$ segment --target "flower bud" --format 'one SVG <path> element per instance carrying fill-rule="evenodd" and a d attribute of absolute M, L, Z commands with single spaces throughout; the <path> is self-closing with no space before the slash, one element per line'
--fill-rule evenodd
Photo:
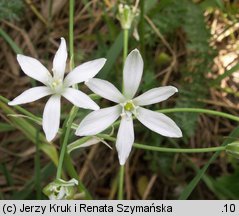
<path fill-rule="evenodd" d="M 233 142 L 227 145 L 225 149 L 228 154 L 238 159 L 239 159 L 239 142 L 237 141 L 235 142 Z"/>
<path fill-rule="evenodd" d="M 130 29 L 133 21 L 134 21 L 135 17 L 137 17 L 139 13 L 139 11 L 135 8 L 132 6 L 127 5 L 119 4 L 118 9 L 117 19 L 119 20 L 121 25 L 122 29 Z"/>
<path fill-rule="evenodd" d="M 49 184 L 43 189 L 43 193 L 47 196 L 48 196 L 50 200 L 63 200 L 68 199 L 66 200 L 72 199 L 75 193 L 75 186 L 78 185 L 78 181 L 76 179 L 72 179 L 68 181 L 66 181 L 61 179 L 57 179 L 55 180 Z"/>

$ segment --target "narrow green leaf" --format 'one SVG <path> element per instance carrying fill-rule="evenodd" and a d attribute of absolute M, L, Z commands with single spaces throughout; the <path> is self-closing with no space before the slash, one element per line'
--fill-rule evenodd
<path fill-rule="evenodd" d="M 5 123 L 1 123 L 0 121 L 0 133 L 3 132 L 7 132 L 15 130 L 15 128 L 11 126 L 12 125 Z"/>
<path fill-rule="evenodd" d="M 38 130 L 36 134 L 36 150 L 34 163 L 35 165 L 35 184 L 36 196 L 37 200 L 41 200 L 41 174 L 40 170 L 41 172 L 40 159 L 40 151 L 39 147 L 40 143 L 39 136 L 40 131 Z"/>
<path fill-rule="evenodd" d="M 30 140 L 35 144 L 36 144 L 36 135 L 37 131 L 35 127 L 27 121 L 25 119 L 12 117 L 11 116 L 7 116 L 11 125 L 18 129 Z M 48 155 L 51 160 L 56 164 L 58 163 L 58 154 L 56 149 L 54 145 L 50 144 L 46 141 L 45 136 L 41 133 L 40 132 L 39 137 L 40 143 L 39 148 Z M 16 115 L 16 114 L 13 109 L 8 106 L 4 103 L 0 101 L 0 107 L 5 114 L 8 115 Z"/>
<path fill-rule="evenodd" d="M 228 189 L 228 187 L 221 187 L 221 185 L 219 186 L 220 185 L 216 182 L 215 178 L 210 176 L 206 174 L 204 174 L 202 178 L 203 181 L 206 185 L 214 194 L 218 199 L 237 199 Z M 193 161 L 190 161 L 190 165 L 197 173 L 200 170 L 194 163 Z"/>
<path fill-rule="evenodd" d="M 123 32 L 121 32 L 117 37 L 115 41 L 107 53 L 106 59 L 107 59 L 105 66 L 103 68 L 100 73 L 100 77 L 102 78 L 106 78 L 108 75 L 113 66 L 114 65 L 117 58 L 121 52 L 121 51 L 123 47 Z"/>
<path fill-rule="evenodd" d="M 4 175 L 8 186 L 12 186 L 13 184 L 13 179 L 11 173 L 7 168 L 5 164 L 1 163 L 3 164 L 0 164 L 0 170 L 3 174 Z"/>
<path fill-rule="evenodd" d="M 229 70 L 225 72 L 221 75 L 217 77 L 218 78 L 214 80 L 213 84 L 215 84 L 215 85 L 219 83 L 225 78 L 233 74 L 234 72 L 239 71 L 239 64 L 237 64 Z"/>
<path fill-rule="evenodd" d="M 179 200 L 184 200 L 188 199 L 188 198 L 197 185 L 203 177 L 208 168 L 213 161 L 219 156 L 220 152 L 215 152 L 210 159 L 204 166 L 202 169 L 198 170 L 197 174 L 185 188 L 181 194 L 179 198 Z M 229 138 L 224 141 L 222 145 L 223 146 L 224 146 L 231 142 L 236 138 L 239 136 L 239 127 L 237 127 L 229 136 Z"/>
<path fill-rule="evenodd" d="M 18 46 L 5 31 L 1 28 L 0 29 L 0 36 L 9 44 L 13 51 L 17 54 L 21 54 L 22 52 L 22 51 Z"/>

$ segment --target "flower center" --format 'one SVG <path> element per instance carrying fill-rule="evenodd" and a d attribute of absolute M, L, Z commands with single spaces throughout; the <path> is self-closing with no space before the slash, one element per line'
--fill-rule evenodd
<path fill-rule="evenodd" d="M 51 89 L 56 93 L 61 93 L 61 92 L 63 88 L 63 84 L 62 79 L 56 79 L 52 80 L 52 81 L 50 85 Z"/>
<path fill-rule="evenodd" d="M 135 106 L 132 100 L 130 100 L 120 105 L 124 108 L 123 109 L 121 115 L 122 116 L 126 115 L 128 118 L 131 118 L 132 114 L 137 115 L 137 106 Z"/>
<path fill-rule="evenodd" d="M 128 111 L 132 112 L 135 108 L 134 104 L 130 101 L 128 102 L 124 105 L 124 108 L 127 112 Z"/>

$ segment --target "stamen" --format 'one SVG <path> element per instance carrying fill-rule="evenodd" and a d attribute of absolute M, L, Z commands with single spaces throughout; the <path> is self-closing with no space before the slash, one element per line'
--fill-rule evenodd
<path fill-rule="evenodd" d="M 56 79 L 52 81 L 50 87 L 51 85 L 52 90 L 57 91 L 55 92 L 60 92 L 62 89 L 62 79 Z"/>

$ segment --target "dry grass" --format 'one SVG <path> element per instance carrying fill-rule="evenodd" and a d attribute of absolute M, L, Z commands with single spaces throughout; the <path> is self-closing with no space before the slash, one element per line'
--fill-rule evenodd
<path fill-rule="evenodd" d="M 2 21 L 1 26 L 22 49 L 24 54 L 40 59 L 43 64 L 51 68 L 51 62 L 61 36 L 68 38 L 68 5 L 67 0 L 53 1 L 51 16 L 49 12 L 49 1 L 25 1 L 25 9 L 20 20 L 14 22 Z M 207 161 L 208 155 L 174 155 L 174 163 L 170 165 L 172 170 L 171 176 L 161 177 L 160 172 L 152 173 L 143 158 L 146 152 L 139 150 L 134 150 L 129 161 L 126 165 L 126 199 L 171 199 L 176 198 L 182 189 L 185 181 L 190 181 L 193 171 L 187 167 L 184 173 L 178 173 L 175 167 L 177 163 L 190 160 L 199 167 Z M 86 150 L 72 154 L 81 179 L 96 198 L 115 198 L 116 190 L 114 184 L 117 175 L 118 165 L 116 150 L 111 150 L 100 144 Z M 111 9 L 117 1 L 101 1 L 91 0 L 86 6 L 80 1 L 76 1 L 75 14 L 75 28 L 74 33 L 75 39 L 74 43 L 76 52 L 81 54 L 76 56 L 76 65 L 87 60 L 98 46 L 95 38 L 98 32 L 106 36 L 109 32 L 103 18 L 104 11 L 108 11 L 108 15 L 111 19 L 114 15 Z M 34 159 L 35 147 L 18 131 L 0 134 L 1 143 L 0 148 L 1 161 L 11 173 L 14 180 L 14 186 L 7 186 L 5 177 L 0 174 L 1 192 L 7 194 L 11 192 L 20 190 L 32 176 L 34 172 Z M 231 23 L 227 18 L 223 18 L 219 10 L 206 15 L 212 35 L 211 45 L 219 49 L 219 54 L 216 58 L 212 70 L 208 75 L 210 79 L 224 73 L 238 62 L 238 23 Z M 30 86 L 31 82 L 20 70 L 15 54 L 4 40 L 0 38 L 1 47 L 0 58 L 0 72 L 1 76 L 0 83 L 0 94 L 7 98 L 12 99 Z M 204 115 L 200 115 L 196 134 L 190 140 L 187 146 L 193 148 L 215 146 L 219 146 L 227 135 L 235 128 L 235 124 L 228 120 Z M 210 98 L 203 101 L 209 109 L 228 112 L 237 115 L 239 110 L 238 99 L 238 72 L 222 80 L 220 89 L 209 89 Z M 218 172 L 229 173 L 225 159 L 226 155 L 222 153 L 215 164 L 210 169 L 211 175 L 217 176 Z M 24 106 L 25 108 L 40 115 L 43 109 L 44 99 Z M 206 189 L 204 184 L 199 184 L 197 191 L 202 198 L 213 199 L 214 195 Z M 168 83 L 168 75 L 173 71 L 177 70 L 177 63 L 172 67 L 168 65 L 167 72 L 160 74 L 159 79 Z M 177 61 L 186 51 L 182 50 L 178 51 L 172 50 Z M 41 167 L 50 161 L 41 153 Z M 144 187 L 143 193 L 138 190 L 139 180 Z M 0 112 L 2 121 L 7 121 L 6 117 Z M 226 92 L 228 88 L 232 89 L 233 93 Z"/>

